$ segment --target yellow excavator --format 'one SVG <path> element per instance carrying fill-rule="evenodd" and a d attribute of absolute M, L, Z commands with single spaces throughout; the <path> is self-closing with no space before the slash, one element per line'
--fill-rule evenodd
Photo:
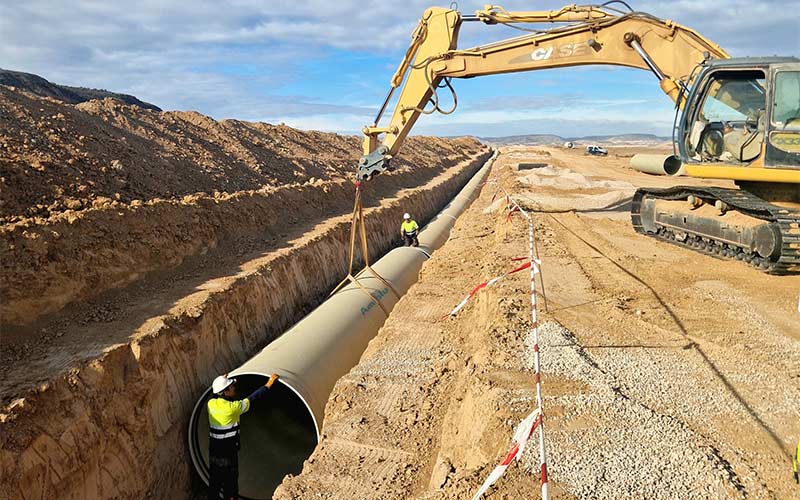
<path fill-rule="evenodd" d="M 356 174 L 360 181 L 390 169 L 390 162 L 421 114 L 452 113 L 458 105 L 452 79 L 582 65 L 616 65 L 652 71 L 664 93 L 675 103 L 674 161 L 690 177 L 734 180 L 739 189 L 679 186 L 665 189 L 638 189 L 633 198 L 631 216 L 634 230 L 712 255 L 746 261 L 767 273 L 784 274 L 800 272 L 800 60 L 794 57 L 731 58 L 723 49 L 690 28 L 632 9 L 624 1 L 614 0 L 600 5 L 570 5 L 554 11 L 510 12 L 491 4 L 471 15 L 462 15 L 458 10 L 434 7 L 426 10 L 412 36 L 412 42 L 391 81 L 390 89 L 373 123 L 364 128 L 363 154 Z M 506 25 L 527 31 L 521 36 L 467 49 L 457 48 L 458 31 L 464 22 L 479 22 L 489 25 Z M 388 125 L 378 126 L 396 89 L 402 88 Z M 452 107 L 443 109 L 438 95 L 444 88 L 452 92 Z M 529 29 L 530 22 L 548 29 Z"/>

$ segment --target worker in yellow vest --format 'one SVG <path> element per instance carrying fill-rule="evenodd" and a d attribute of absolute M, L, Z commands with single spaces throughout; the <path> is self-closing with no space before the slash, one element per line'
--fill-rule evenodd
<path fill-rule="evenodd" d="M 793 458 L 793 468 L 794 478 L 796 483 L 800 484 L 799 470 L 800 466 L 800 440 L 798 440 L 797 449 L 794 457 Z"/>
<path fill-rule="evenodd" d="M 209 445 L 209 487 L 208 496 L 209 500 L 238 500 L 238 451 L 240 446 L 239 433 L 239 417 L 250 409 L 252 402 L 263 398 L 278 378 L 278 374 L 272 374 L 264 386 L 260 387 L 246 398 L 241 400 L 236 399 L 235 379 L 228 378 L 227 374 L 218 377 L 213 381 L 212 388 L 214 395 L 207 403 L 210 436 Z"/>
<path fill-rule="evenodd" d="M 405 213 L 403 217 L 403 221 L 401 225 L 401 234 L 404 240 L 404 246 L 413 246 L 415 247 L 419 245 L 417 237 L 419 229 L 417 222 L 412 219 L 410 213 Z"/>

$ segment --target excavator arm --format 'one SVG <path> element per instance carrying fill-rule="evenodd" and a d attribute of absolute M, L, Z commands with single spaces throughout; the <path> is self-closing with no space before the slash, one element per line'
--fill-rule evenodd
<path fill-rule="evenodd" d="M 554 11 L 509 12 L 497 6 L 488 5 L 473 16 L 463 16 L 456 10 L 441 8 L 428 8 L 412 35 L 412 42 L 391 81 L 391 88 L 373 124 L 364 128 L 363 155 L 359 163 L 358 179 L 366 179 L 389 168 L 389 163 L 420 116 L 437 112 L 448 114 L 455 110 L 458 101 L 450 79 L 584 65 L 616 65 L 650 70 L 657 78 L 661 89 L 680 107 L 681 97 L 691 84 L 691 78 L 696 67 L 705 60 L 730 58 L 724 50 L 694 31 L 676 23 L 639 12 L 622 12 L 608 6 L 609 2 L 603 6 L 584 6 L 570 5 Z M 513 26 L 520 23 L 560 23 L 553 28 L 533 31 L 522 36 L 468 49 L 457 49 L 458 32 L 463 22 L 482 22 L 488 25 L 501 24 Z M 396 89 L 403 87 L 388 125 L 382 127 L 378 125 Z M 445 87 L 452 92 L 453 102 L 451 109 L 442 109 L 438 95 Z"/>

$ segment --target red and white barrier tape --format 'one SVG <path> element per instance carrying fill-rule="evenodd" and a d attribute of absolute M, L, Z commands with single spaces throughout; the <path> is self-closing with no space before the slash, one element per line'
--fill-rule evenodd
<path fill-rule="evenodd" d="M 529 254 L 531 262 L 531 274 L 530 278 L 531 292 L 531 308 L 532 332 L 534 339 L 534 354 L 535 374 L 537 407 L 540 415 L 539 430 L 539 451 L 541 478 L 542 496 L 542 500 L 548 500 L 548 482 L 544 436 L 541 382 L 541 373 L 537 310 L 535 280 L 535 275 L 538 270 L 537 265 L 542 263 L 535 258 L 534 232 L 532 219 L 525 211 L 520 208 L 520 212 L 527 218 L 529 229 Z"/>
<path fill-rule="evenodd" d="M 470 293 L 449 313 L 449 316 L 455 316 L 477 292 L 484 288 L 490 287 L 503 278 L 511 274 L 521 271 L 530 267 L 531 263 L 528 262 L 502 275 L 481 283 L 474 287 Z"/>
<path fill-rule="evenodd" d="M 500 189 L 505 193 L 508 212 L 506 218 L 509 222 L 514 212 L 519 212 L 527 219 L 529 238 L 529 261 L 525 267 L 530 267 L 531 310 L 532 332 L 534 340 L 534 359 L 537 407 L 532 414 L 522 422 L 515 433 L 515 445 L 503 461 L 489 476 L 473 499 L 478 499 L 503 473 L 513 459 L 521 454 L 521 450 L 524 446 L 524 442 L 520 445 L 517 439 L 521 427 L 531 416 L 536 415 L 535 422 L 530 429 L 528 437 L 537 426 L 539 433 L 539 455 L 542 495 L 542 500 L 548 500 L 549 494 L 543 419 L 541 381 L 541 371 L 538 324 L 536 294 L 535 275 L 539 272 L 540 260 L 536 258 L 533 221 L 530 215 L 500 185 Z M 454 311 L 456 312 L 465 305 L 469 298 L 482 287 L 489 286 L 488 283 L 475 289 Z"/>
<path fill-rule="evenodd" d="M 509 211 L 506 218 L 509 222 L 514 213 L 515 212 L 519 210 L 519 207 L 517 206 L 513 206 Z"/>
<path fill-rule="evenodd" d="M 510 450 L 501 462 L 489 475 L 471 500 L 478 500 L 503 474 L 513 460 L 521 457 L 527 442 L 537 425 L 541 423 L 541 416 L 538 409 L 534 409 L 532 413 L 521 422 L 518 425 L 513 436 Z"/>

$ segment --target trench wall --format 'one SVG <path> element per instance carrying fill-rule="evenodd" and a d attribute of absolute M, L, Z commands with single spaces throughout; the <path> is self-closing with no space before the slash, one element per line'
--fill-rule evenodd
<path fill-rule="evenodd" d="M 350 217 L 343 216 L 332 222 L 325 232 L 278 253 L 255 271 L 237 277 L 209 296 L 201 306 L 178 316 L 167 316 L 128 343 L 111 348 L 102 357 L 86 363 L 10 404 L 0 415 L 0 498 L 189 498 L 191 491 L 192 472 L 186 445 L 186 424 L 195 400 L 215 376 L 236 367 L 302 316 L 303 308 L 320 300 L 346 273 Z M 397 237 L 397 223 L 403 211 L 413 211 L 421 221 L 432 217 L 467 181 L 491 154 L 486 150 L 449 169 L 420 188 L 401 192 L 398 197 L 368 211 L 366 218 L 372 255 L 385 252 Z"/>
<path fill-rule="evenodd" d="M 196 194 L 173 200 L 158 199 L 124 204 L 108 199 L 87 210 L 69 210 L 50 219 L 28 219 L 23 222 L 0 226 L 0 324 L 24 325 L 75 302 L 88 300 L 105 291 L 130 284 L 148 273 L 177 266 L 186 258 L 213 248 L 224 239 L 249 232 L 279 235 L 286 227 L 320 218 L 320 214 L 342 214 L 352 208 L 352 182 L 340 179 L 287 185 L 234 193 Z M 481 153 L 484 147 L 472 139 L 454 139 L 461 149 L 442 156 L 440 164 L 414 168 L 405 167 L 386 175 L 376 177 L 367 190 L 367 200 L 390 196 L 399 188 L 422 185 L 449 168 Z"/>

